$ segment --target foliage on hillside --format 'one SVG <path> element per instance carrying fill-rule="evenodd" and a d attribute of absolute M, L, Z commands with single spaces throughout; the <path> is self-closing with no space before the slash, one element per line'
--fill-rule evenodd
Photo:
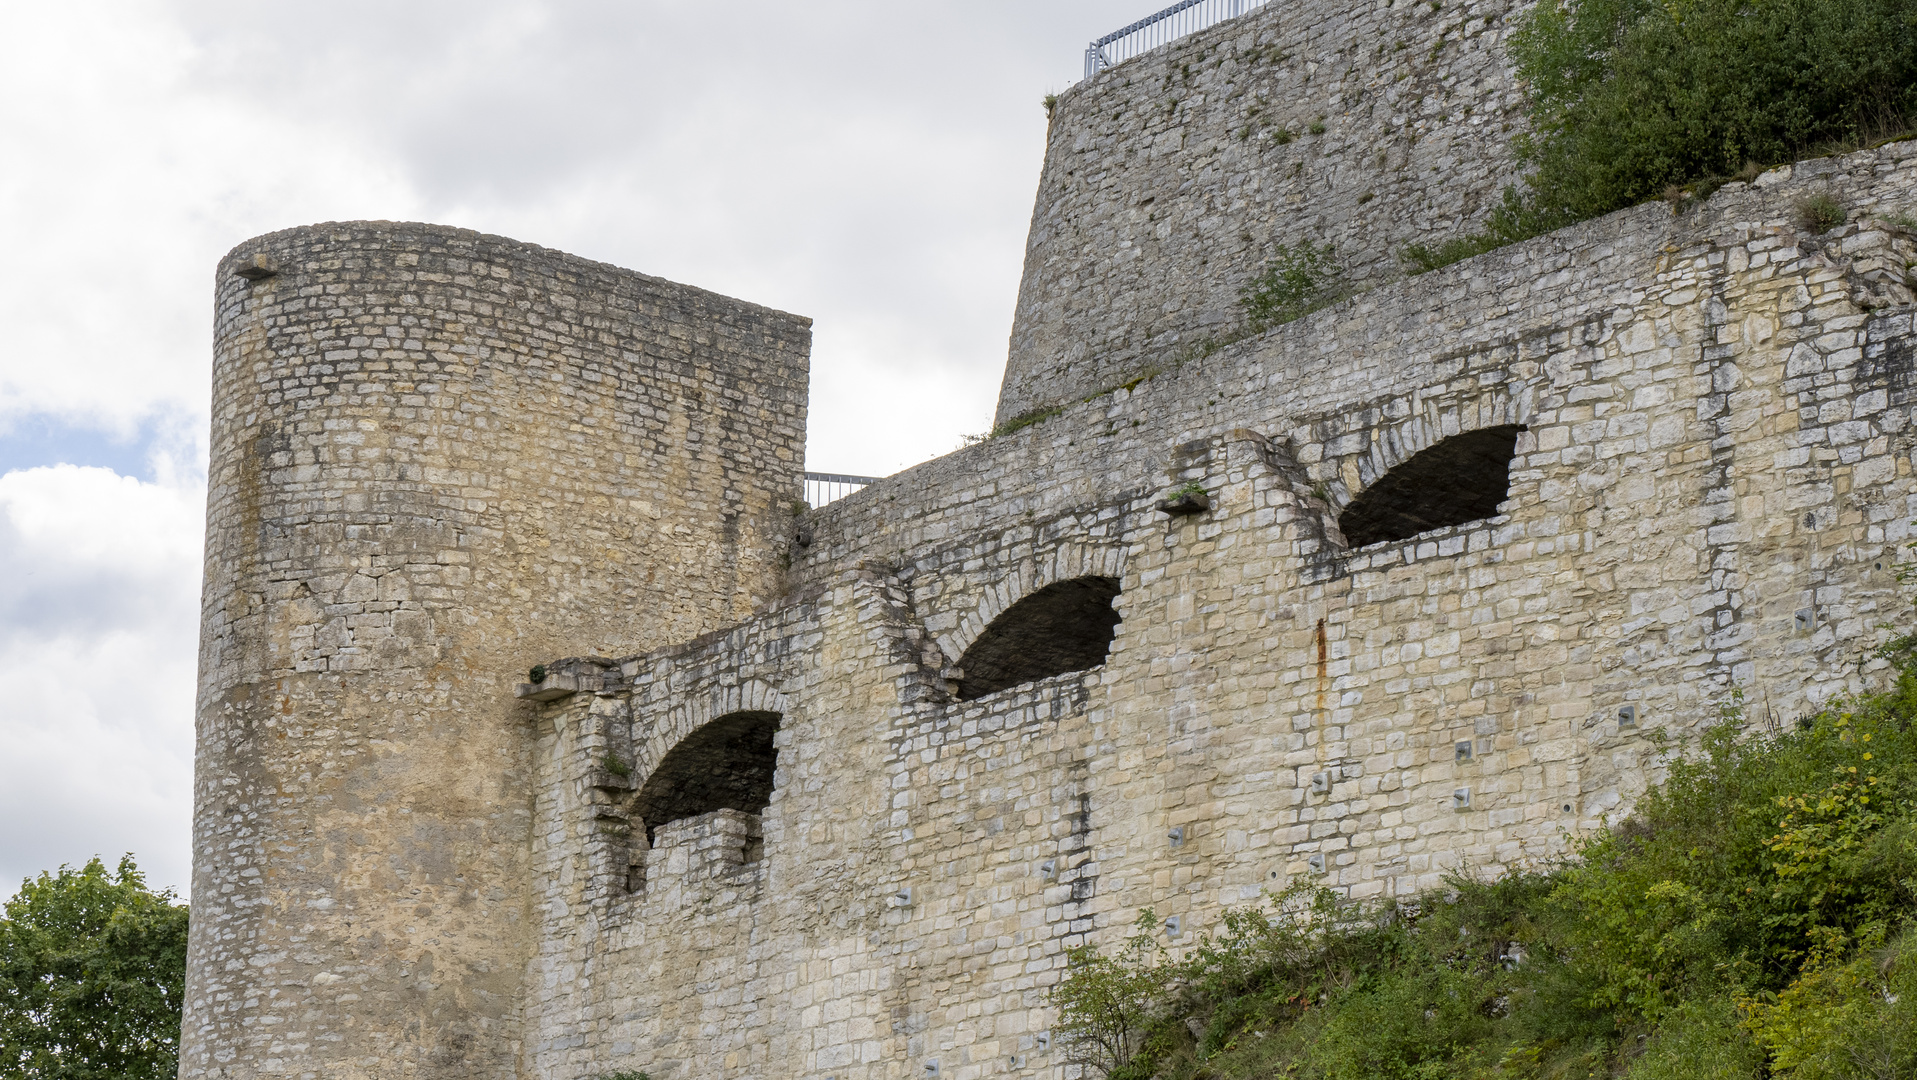
<path fill-rule="evenodd" d="M 129 855 L 112 874 L 97 857 L 78 871 L 67 867 L 25 882 L 0 917 L 0 1077 L 23 1080 L 171 1080 L 176 1075 L 184 979 L 188 909 L 166 892 L 152 893 Z"/>
<path fill-rule="evenodd" d="M 1519 158 L 1530 170 L 1522 190 L 1511 189 L 1483 233 L 1405 249 L 1402 258 L 1411 272 L 1422 272 L 1566 225 L 1657 198 L 1704 195 L 1731 177 L 1753 178 L 1756 168 L 1852 149 L 1910 130 L 1917 117 L 1917 0 L 1543 0 L 1524 17 L 1511 44 L 1532 130 L 1518 141 Z"/>
<path fill-rule="evenodd" d="M 1078 949 L 1053 999 L 1083 1061 L 1113 1080 L 1298 1077 L 1319 1080 L 1550 1080 L 1622 1076 L 1634 1080 L 1873 1080 L 1917 1076 L 1917 671 L 1905 649 L 1894 689 L 1834 704 L 1791 730 L 1749 734 L 1734 714 L 1685 753 L 1671 753 L 1668 780 L 1647 794 L 1629 820 L 1581 842 L 1566 864 L 1489 881 L 1458 877 L 1447 891 L 1406 903 L 1344 904 L 1331 892 L 1306 885 L 1226 914 L 1216 931 L 1173 953 L 1149 911 L 1120 950 Z"/>

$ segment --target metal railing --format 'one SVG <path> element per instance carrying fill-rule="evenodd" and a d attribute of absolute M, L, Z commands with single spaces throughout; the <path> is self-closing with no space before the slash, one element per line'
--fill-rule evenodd
<path fill-rule="evenodd" d="M 804 477 L 804 499 L 807 504 L 816 509 L 846 496 L 882 478 L 838 474 L 805 472 Z"/>
<path fill-rule="evenodd" d="M 1166 9 L 1090 43 L 1085 54 L 1085 78 L 1089 79 L 1101 71 L 1136 56 L 1264 5 L 1269 0 L 1182 0 Z"/>

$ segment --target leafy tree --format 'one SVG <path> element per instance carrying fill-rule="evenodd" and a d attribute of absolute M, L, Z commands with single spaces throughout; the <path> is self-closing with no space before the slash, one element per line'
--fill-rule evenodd
<path fill-rule="evenodd" d="M 25 882 L 0 919 L 0 1077 L 23 1080 L 170 1080 L 177 1072 L 188 920 L 188 906 L 176 903 L 171 891 L 152 893 L 129 854 L 112 874 L 97 856 L 78 871 L 66 866 Z"/>

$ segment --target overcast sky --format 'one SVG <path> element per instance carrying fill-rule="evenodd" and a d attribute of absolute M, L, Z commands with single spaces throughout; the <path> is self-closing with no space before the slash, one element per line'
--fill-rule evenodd
<path fill-rule="evenodd" d="M 1076 80 L 1085 42 L 1162 6 L 1160 0 L 914 0 L 792 3 L 640 0 L 267 3 L 231 0 L 0 0 L 0 686 L 0 897 L 36 871 L 134 851 L 156 885 L 186 886 L 213 264 L 239 240 L 282 227 L 336 219 L 422 219 L 507 235 L 814 317 L 809 469 L 880 475 L 945 452 L 991 422 L 1043 146 L 1042 96 Z"/>

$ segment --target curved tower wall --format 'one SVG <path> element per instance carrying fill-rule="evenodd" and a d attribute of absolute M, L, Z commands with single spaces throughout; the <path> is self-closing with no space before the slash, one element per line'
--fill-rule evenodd
<path fill-rule="evenodd" d="M 1463 0 L 1435 5 L 1374 0 L 1295 0 L 1270 4 L 1114 67 L 1060 94 L 1049 128 L 996 422 L 1080 400 L 1208 352 L 1246 330 L 1238 293 L 1286 248 L 1331 246 L 1351 285 L 1368 287 L 1397 277 L 1407 245 L 1436 245 L 1479 231 L 1520 173 L 1509 143 L 1526 121 L 1505 43 L 1531 0 Z"/>
<path fill-rule="evenodd" d="M 438 226 L 373 222 L 295 228 L 241 244 L 219 266 L 196 787 L 194 909 L 181 1063 L 183 1076 L 504 1076 L 516 1071 L 523 974 L 530 950 L 530 713 L 511 693 L 531 663 L 587 648 L 618 656 L 738 622 L 776 591 L 802 471 L 809 320 L 509 240 Z"/>

